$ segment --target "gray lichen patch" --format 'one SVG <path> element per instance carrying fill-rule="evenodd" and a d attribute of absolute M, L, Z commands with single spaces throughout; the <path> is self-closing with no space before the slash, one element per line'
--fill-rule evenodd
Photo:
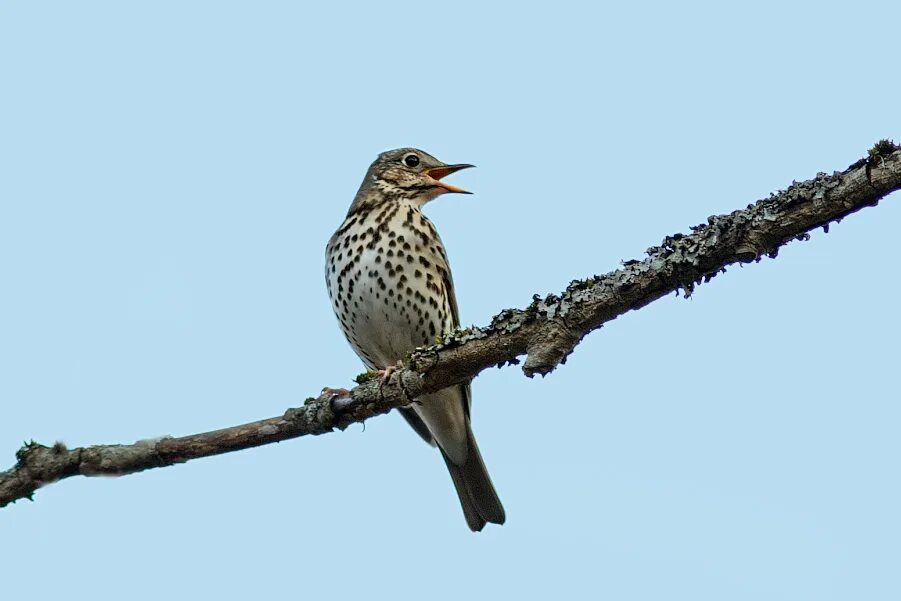
<path fill-rule="evenodd" d="M 699 285 L 726 271 L 729 264 L 760 261 L 764 256 L 775 257 L 783 244 L 809 238 L 808 232 L 837 221 L 865 207 L 875 205 L 890 192 L 901 189 L 901 149 L 888 139 L 874 145 L 866 157 L 842 172 L 822 174 L 728 214 L 709 217 L 706 222 L 690 228 L 691 233 L 667 236 L 659 245 L 649 248 L 644 259 L 624 261 L 620 270 L 572 281 L 561 294 L 536 295 L 524 309 L 507 309 L 498 313 L 486 327 L 471 327 L 442 335 L 440 343 L 413 353 L 405 365 L 383 381 L 367 372 L 338 411 L 332 407 L 332 396 L 327 391 L 278 417 L 210 432 L 129 445 L 106 445 L 69 449 L 60 443 L 49 447 L 29 440 L 16 453 L 16 466 L 0 474 L 0 506 L 31 497 L 40 486 L 75 475 L 119 475 L 312 434 L 329 432 L 415 402 L 417 397 L 473 378 L 486 367 L 518 363 L 522 354 L 527 356 L 522 368 L 527 375 L 548 374 L 568 356 L 585 335 L 619 316 L 679 290 L 689 296 Z"/>

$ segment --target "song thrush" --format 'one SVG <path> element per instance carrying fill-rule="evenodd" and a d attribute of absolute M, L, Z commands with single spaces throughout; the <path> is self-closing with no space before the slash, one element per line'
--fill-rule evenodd
<path fill-rule="evenodd" d="M 443 177 L 473 165 L 463 164 L 447 165 L 419 149 L 405 148 L 383 152 L 371 165 L 349 209 L 346 219 L 328 242 L 326 253 L 326 282 L 331 303 L 347 340 L 369 369 L 388 370 L 417 347 L 432 345 L 438 337 L 459 327 L 459 315 L 447 255 L 435 226 L 421 211 L 424 204 L 444 193 L 469 193 L 442 181 Z M 411 406 L 400 409 L 402 415 L 421 437 L 440 450 L 455 486 L 467 523 L 473 531 L 480 531 L 487 522 L 502 524 L 505 520 L 504 510 L 490 479 L 470 427 L 471 390 L 468 382 L 420 397 Z"/>

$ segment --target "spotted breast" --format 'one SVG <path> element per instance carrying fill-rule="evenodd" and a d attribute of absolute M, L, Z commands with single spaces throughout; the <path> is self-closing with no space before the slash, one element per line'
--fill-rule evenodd
<path fill-rule="evenodd" d="M 447 333 L 457 326 L 457 311 L 445 252 L 436 228 L 413 202 L 399 202 L 349 216 L 327 245 L 326 279 L 329 297 L 344 334 L 356 352 L 372 370 L 394 365 L 417 347 L 433 345 L 437 337 Z"/>

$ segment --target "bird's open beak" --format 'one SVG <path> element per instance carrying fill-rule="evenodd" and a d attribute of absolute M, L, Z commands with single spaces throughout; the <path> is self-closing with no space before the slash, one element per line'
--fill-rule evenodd
<path fill-rule="evenodd" d="M 475 167 L 470 164 L 455 164 L 453 165 L 446 165 L 429 169 L 425 173 L 435 181 L 437 185 L 452 193 L 471 194 L 471 193 L 459 187 L 440 181 L 444 177 L 463 169 Z"/>

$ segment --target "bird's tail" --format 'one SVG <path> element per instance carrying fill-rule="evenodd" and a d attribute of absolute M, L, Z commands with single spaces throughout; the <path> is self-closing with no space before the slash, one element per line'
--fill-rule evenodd
<path fill-rule="evenodd" d="M 467 444 L 468 450 L 465 462 L 461 465 L 455 464 L 445 453 L 441 451 L 456 489 L 468 526 L 474 531 L 481 531 L 487 522 L 498 524 L 503 524 L 505 520 L 505 511 L 495 490 L 483 461 L 471 429 L 467 422 Z"/>

